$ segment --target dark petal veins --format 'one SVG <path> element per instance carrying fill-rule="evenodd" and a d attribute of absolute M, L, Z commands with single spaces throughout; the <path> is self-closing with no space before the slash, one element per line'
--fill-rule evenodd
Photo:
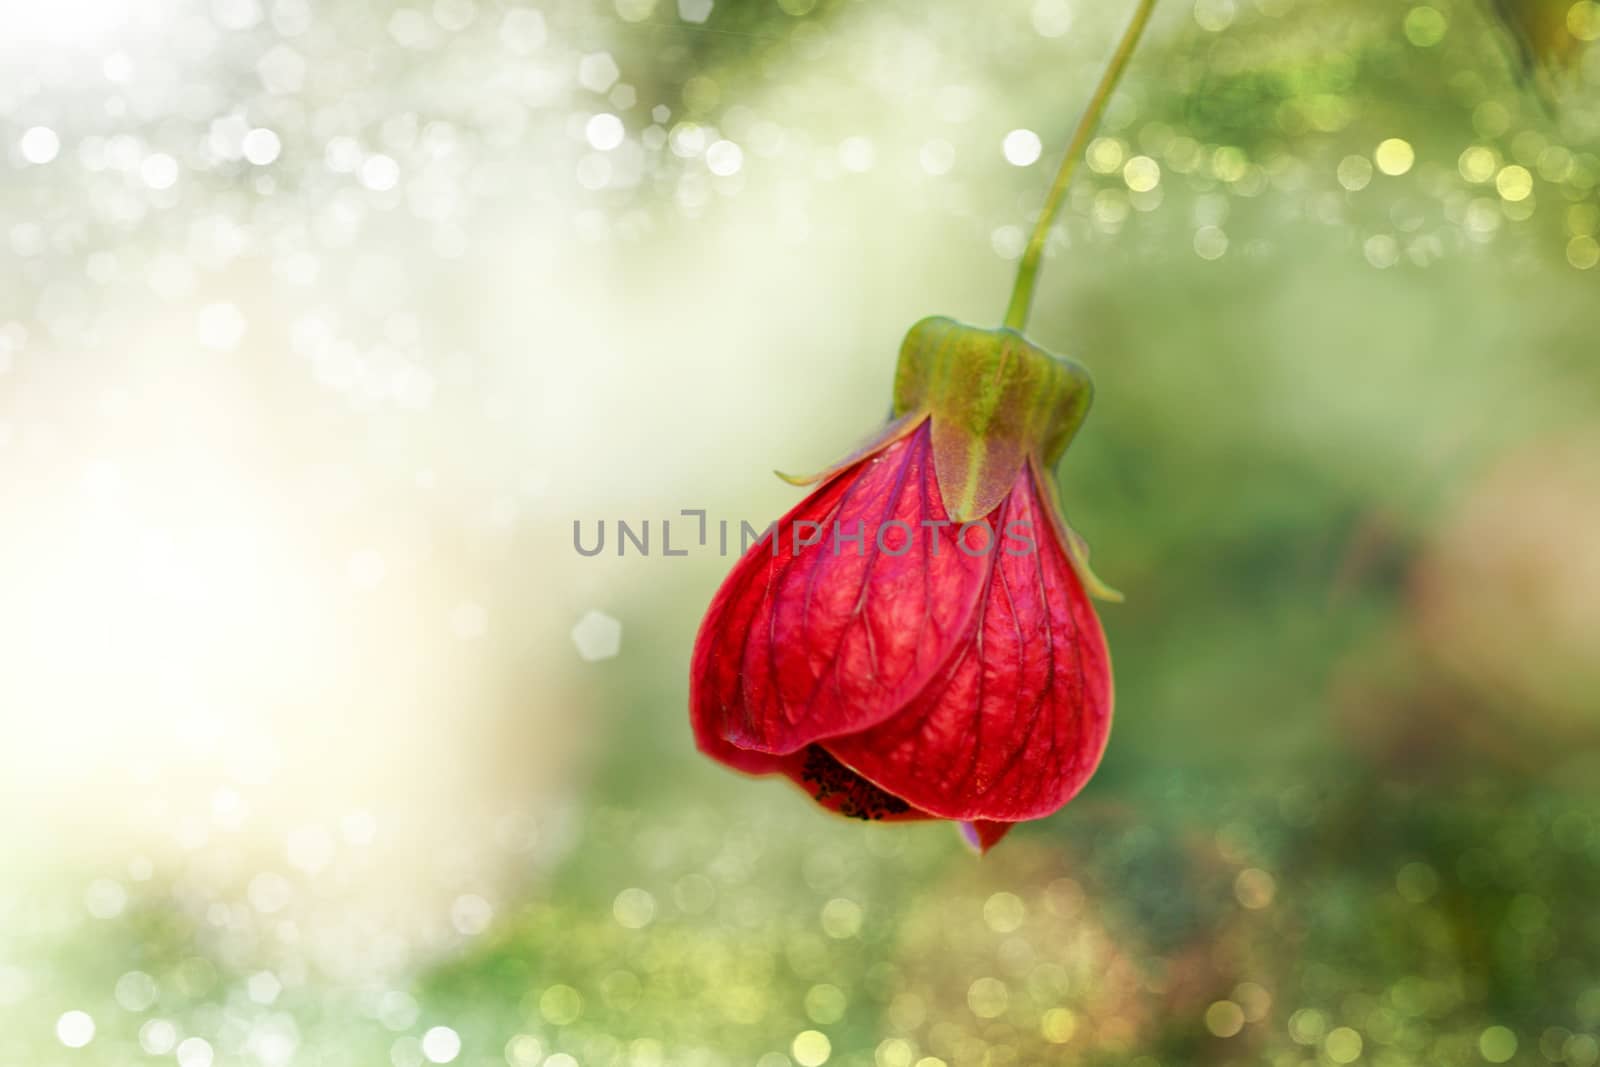
<path fill-rule="evenodd" d="M 825 745 L 842 763 L 914 806 L 945 818 L 1013 822 L 1040 817 L 1057 810 L 1079 791 L 1097 766 L 1109 733 L 1112 702 L 1110 663 L 1101 627 L 1056 531 L 1031 465 L 1022 470 L 1012 493 L 990 519 L 1000 530 L 1017 521 L 1029 522 L 1038 550 L 1026 555 L 992 554 L 993 570 L 961 642 L 942 669 L 902 711 L 877 726 L 827 741 Z"/>
<path fill-rule="evenodd" d="M 989 561 L 957 549 L 955 527 L 923 527 L 923 521 L 946 521 L 931 458 L 929 427 L 925 424 L 833 477 L 777 523 L 778 546 L 756 545 L 740 560 L 714 600 L 697 638 L 691 677 L 691 712 L 703 751 L 743 770 L 762 763 L 755 753 L 795 753 L 817 740 L 868 728 L 895 714 L 937 673 L 972 618 Z M 795 551 L 796 523 L 821 523 L 822 541 Z M 885 533 L 886 552 L 879 545 L 878 530 L 896 519 L 909 529 L 909 549 L 894 556 L 908 535 L 897 531 Z M 845 536 L 861 531 L 861 544 L 835 539 L 835 529 Z"/>

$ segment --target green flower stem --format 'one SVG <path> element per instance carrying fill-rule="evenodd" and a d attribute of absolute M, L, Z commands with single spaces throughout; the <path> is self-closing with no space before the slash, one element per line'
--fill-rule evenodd
<path fill-rule="evenodd" d="M 1025 328 L 1030 312 L 1046 239 L 1079 160 L 1082 156 L 1136 47 L 1153 10 L 1156 0 L 1138 0 L 1137 8 L 1076 129 L 1039 216 L 1019 266 L 1010 301 L 1003 325 L 1020 332 Z"/>

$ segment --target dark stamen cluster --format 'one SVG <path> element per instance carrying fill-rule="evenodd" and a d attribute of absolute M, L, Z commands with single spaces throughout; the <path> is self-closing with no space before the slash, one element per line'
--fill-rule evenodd
<path fill-rule="evenodd" d="M 813 788 L 813 794 L 820 803 L 830 804 L 836 802 L 836 810 L 845 816 L 867 820 L 877 820 L 911 811 L 910 806 L 903 800 L 882 790 L 846 767 L 820 747 L 814 745 L 807 748 L 801 774 L 804 782 Z"/>

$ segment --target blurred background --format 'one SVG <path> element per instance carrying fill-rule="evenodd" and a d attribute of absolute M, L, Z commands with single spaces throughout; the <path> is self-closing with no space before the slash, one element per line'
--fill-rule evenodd
<path fill-rule="evenodd" d="M 762 527 L 799 498 L 769 471 L 823 468 L 881 423 L 900 336 L 925 313 L 998 323 L 1032 214 L 1127 11 L 1086 0 L 67 0 L 2 2 L 0 29 L 0 1059 L 8 1063 L 577 1067 L 1028 1067 L 1035 1064 L 1597 1064 L 1600 1054 L 1600 421 L 1600 104 L 1600 3 L 1523 0 L 1165 0 L 1088 157 L 1050 246 L 1031 336 L 1094 370 L 1099 402 L 1061 469 L 1065 507 L 1126 603 L 1103 608 L 1117 669 L 1118 719 L 1102 771 L 1074 803 L 977 860 L 946 825 L 879 826 L 830 819 L 786 783 L 740 779 L 694 753 L 685 714 L 693 629 L 730 561 L 705 548 L 665 558 L 660 523 L 687 508 Z M 651 555 L 615 555 L 616 521 L 655 528 Z M 602 519 L 614 539 L 593 559 L 573 550 L 574 521 L 590 543 Z"/>

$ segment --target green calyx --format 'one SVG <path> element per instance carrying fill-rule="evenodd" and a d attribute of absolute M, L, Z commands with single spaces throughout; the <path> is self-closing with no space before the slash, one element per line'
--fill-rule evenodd
<path fill-rule="evenodd" d="M 941 317 L 929 317 L 913 325 L 902 345 L 895 378 L 893 415 L 898 418 L 923 411 L 931 417 L 934 466 L 945 509 L 953 521 L 968 522 L 989 514 L 1009 493 L 1024 462 L 1033 457 L 1046 472 L 1051 471 L 1083 422 L 1093 398 L 1093 384 L 1089 372 L 1078 363 L 1049 353 L 1010 328 L 982 329 Z"/>

